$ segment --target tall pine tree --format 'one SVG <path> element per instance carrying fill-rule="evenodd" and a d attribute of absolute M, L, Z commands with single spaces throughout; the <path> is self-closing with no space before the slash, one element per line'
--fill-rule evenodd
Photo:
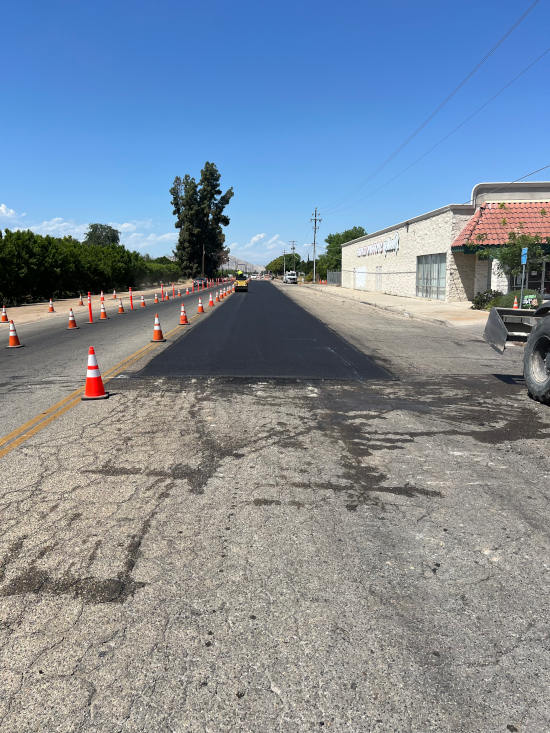
<path fill-rule="evenodd" d="M 218 270 L 227 253 L 224 247 L 225 237 L 222 227 L 229 225 L 230 219 L 223 212 L 233 195 L 233 189 L 229 188 L 223 195 L 220 186 L 220 173 L 214 163 L 206 162 L 198 185 L 194 178 L 187 174 L 184 178 L 176 177 L 170 192 L 172 198 L 173 212 L 176 217 L 175 227 L 179 229 L 178 241 L 174 254 L 184 276 L 194 277 L 202 273 L 204 256 L 204 275 L 212 276 Z"/>

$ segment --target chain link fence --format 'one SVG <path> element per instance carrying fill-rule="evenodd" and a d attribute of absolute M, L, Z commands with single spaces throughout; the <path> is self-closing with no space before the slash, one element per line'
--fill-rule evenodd
<path fill-rule="evenodd" d="M 342 275 L 341 271 L 327 271 L 327 284 L 337 286 L 341 286 Z"/>

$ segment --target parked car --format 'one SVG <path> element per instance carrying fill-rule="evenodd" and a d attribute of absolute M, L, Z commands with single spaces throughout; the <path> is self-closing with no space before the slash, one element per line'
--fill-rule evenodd
<path fill-rule="evenodd" d="M 297 284 L 297 276 L 295 271 L 287 271 L 284 276 L 283 278 L 283 282 L 286 283 L 293 284 Z"/>

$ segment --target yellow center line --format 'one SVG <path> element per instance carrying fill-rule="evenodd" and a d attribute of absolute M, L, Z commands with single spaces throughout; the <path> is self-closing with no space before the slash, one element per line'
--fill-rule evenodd
<path fill-rule="evenodd" d="M 26 422 L 0 439 L 0 458 L 43 429 L 52 422 L 80 402 L 81 396 L 85 387 L 81 387 L 47 409 Z M 103 375 L 104 381 L 109 381 L 156 348 L 156 343 L 148 343 L 118 363 Z M 179 325 L 165 335 L 170 338 L 178 333 L 183 326 Z M 201 314 L 196 314 L 189 319 L 189 324 L 197 320 Z"/>

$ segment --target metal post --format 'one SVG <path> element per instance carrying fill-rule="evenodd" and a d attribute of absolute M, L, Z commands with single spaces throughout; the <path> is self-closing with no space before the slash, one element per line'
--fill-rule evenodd
<path fill-rule="evenodd" d="M 283 280 L 285 279 L 286 275 L 286 262 L 285 258 L 286 252 L 283 248 Z"/>
<path fill-rule="evenodd" d="M 524 263 L 522 266 L 522 279 L 521 283 L 520 300 L 520 306 L 519 304 L 520 309 L 523 308 L 523 293 L 524 289 L 525 271 L 526 266 Z"/>

